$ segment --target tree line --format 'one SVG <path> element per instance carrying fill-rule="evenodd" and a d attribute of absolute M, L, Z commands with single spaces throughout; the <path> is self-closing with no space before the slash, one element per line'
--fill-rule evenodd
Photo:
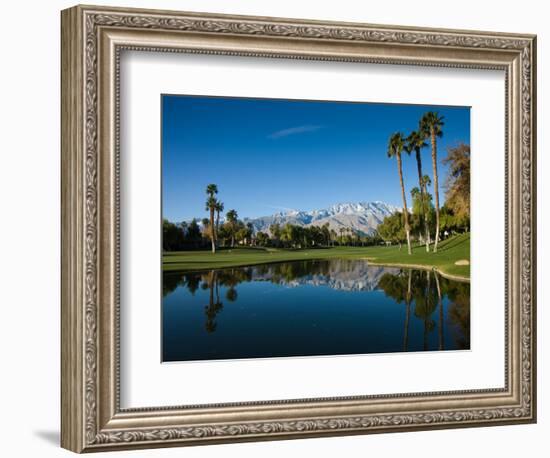
<path fill-rule="evenodd" d="M 302 226 L 288 223 L 284 225 L 276 224 L 269 225 L 269 233 L 260 231 L 256 234 L 254 242 L 259 246 L 267 247 L 300 249 L 322 247 L 347 246 L 365 246 L 377 244 L 381 241 L 380 237 L 376 234 L 369 235 L 351 228 L 341 227 L 337 230 L 330 228 L 329 222 L 322 225 Z"/>
<path fill-rule="evenodd" d="M 396 159 L 403 207 L 402 211 L 388 217 L 378 227 L 379 235 L 387 242 L 407 243 L 408 255 L 412 254 L 411 241 L 411 234 L 417 232 L 417 241 L 424 241 L 426 252 L 430 252 L 433 237 L 433 253 L 437 252 L 441 231 L 469 230 L 470 206 L 470 145 L 461 144 L 454 148 L 450 148 L 444 162 L 449 165 L 450 171 L 446 183 L 446 204 L 441 208 L 439 198 L 439 180 L 437 154 L 437 139 L 443 136 L 444 117 L 437 112 L 427 112 L 420 118 L 418 129 L 411 132 L 406 138 L 402 132 L 396 132 L 391 135 L 388 142 L 387 157 Z M 418 186 L 411 189 L 411 195 L 413 206 L 411 215 L 408 205 L 402 165 L 402 154 L 411 155 L 414 151 L 416 160 L 418 177 Z M 422 150 L 428 146 L 427 140 L 430 144 L 433 181 L 433 198 L 427 188 L 432 185 L 431 178 L 423 173 L 422 160 Z M 431 201 L 435 196 L 435 202 Z"/>
<path fill-rule="evenodd" d="M 221 224 L 219 214 L 223 209 L 223 204 L 218 201 L 214 211 L 214 224 L 210 223 L 212 218 L 194 219 L 190 222 L 173 223 L 167 220 L 163 220 L 163 251 L 197 250 L 210 248 L 214 252 L 220 248 L 231 248 L 237 245 L 243 246 L 281 248 L 292 249 L 298 249 L 343 246 L 369 246 L 382 243 L 382 238 L 376 233 L 368 234 L 346 227 L 342 227 L 337 230 L 331 229 L 328 223 L 318 226 L 301 226 L 288 223 L 283 225 L 275 223 L 270 225 L 268 231 L 255 231 L 252 223 L 239 220 L 237 210 L 229 210 L 225 216 L 225 221 Z M 208 202 L 213 203 L 208 196 Z"/>

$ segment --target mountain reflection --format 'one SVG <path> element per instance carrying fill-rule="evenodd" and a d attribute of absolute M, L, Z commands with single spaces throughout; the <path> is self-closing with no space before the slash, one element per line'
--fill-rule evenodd
<path fill-rule="evenodd" d="M 336 260 L 314 260 L 286 262 L 216 270 L 218 280 L 222 286 L 234 287 L 243 282 L 258 281 L 268 281 L 272 283 L 288 287 L 297 287 L 305 285 L 318 286 L 327 286 L 335 290 L 352 291 L 373 291 L 377 289 L 381 277 L 387 273 L 398 273 L 400 269 L 377 266 L 371 266 L 362 261 L 334 259 Z M 163 294 L 165 296 L 172 292 L 179 286 L 186 286 L 193 295 L 200 284 L 208 282 L 209 271 L 201 271 L 203 272 L 169 273 L 164 273 Z"/>
<path fill-rule="evenodd" d="M 302 286 L 323 286 L 339 291 L 362 292 L 382 291 L 384 295 L 403 307 L 402 351 L 408 351 L 413 325 L 421 327 L 422 335 L 418 335 L 422 350 L 434 349 L 445 350 L 445 328 L 454 342 L 453 349 L 470 349 L 470 284 L 447 280 L 435 271 L 393 268 L 378 266 L 369 266 L 367 262 L 354 260 L 330 260 L 316 261 L 308 260 L 195 272 L 175 273 L 163 273 L 163 297 L 168 296 L 178 288 L 185 288 L 193 297 L 199 289 L 205 291 L 208 302 L 204 306 L 204 327 L 208 333 L 214 333 L 218 327 L 217 318 L 224 309 L 224 301 L 231 303 L 239 302 L 239 284 L 254 282 L 268 282 L 289 288 L 296 288 Z M 429 338 L 435 332 L 436 343 Z"/>

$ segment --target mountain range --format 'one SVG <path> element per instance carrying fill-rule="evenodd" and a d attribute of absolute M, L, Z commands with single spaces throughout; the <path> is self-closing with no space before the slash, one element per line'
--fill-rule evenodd
<path fill-rule="evenodd" d="M 330 229 L 334 230 L 339 234 L 339 228 L 351 228 L 356 232 L 363 234 L 372 234 L 385 217 L 394 213 L 399 208 L 379 201 L 374 202 L 338 203 L 327 208 L 309 211 L 290 210 L 285 212 L 279 212 L 272 215 L 254 218 L 244 218 L 244 223 L 251 223 L 255 232 L 261 231 L 269 234 L 269 227 L 273 224 L 278 224 L 282 226 L 288 223 L 301 226 L 321 226 L 328 223 Z"/>

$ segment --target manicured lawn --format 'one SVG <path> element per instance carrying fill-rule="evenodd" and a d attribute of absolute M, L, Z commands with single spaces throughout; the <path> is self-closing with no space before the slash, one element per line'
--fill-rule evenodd
<path fill-rule="evenodd" d="M 425 246 L 414 246 L 413 254 L 408 256 L 405 244 L 400 251 L 397 246 L 384 247 L 340 247 L 300 250 L 260 248 L 245 248 L 223 249 L 214 254 L 208 251 L 193 251 L 165 253 L 163 257 L 163 271 L 178 271 L 201 270 L 219 268 L 308 259 L 329 259 L 333 258 L 350 259 L 368 259 L 376 264 L 394 265 L 398 264 L 431 267 L 435 267 L 443 273 L 454 276 L 469 278 L 470 274 L 470 266 L 458 266 L 454 263 L 459 260 L 470 260 L 470 234 L 463 234 L 440 242 L 437 253 L 426 253 Z"/>
<path fill-rule="evenodd" d="M 443 273 L 452 276 L 463 277 L 470 278 L 470 265 L 456 265 L 455 262 L 459 260 L 466 260 L 470 261 L 470 234 L 467 233 L 447 239 L 439 244 L 437 253 L 426 253 L 425 246 L 418 246 L 414 247 L 412 256 L 407 254 L 405 245 L 400 252 L 397 247 L 379 248 L 373 248 L 377 251 L 367 255 L 372 261 L 378 264 L 409 264 L 423 266 L 430 266 L 435 267 Z"/>

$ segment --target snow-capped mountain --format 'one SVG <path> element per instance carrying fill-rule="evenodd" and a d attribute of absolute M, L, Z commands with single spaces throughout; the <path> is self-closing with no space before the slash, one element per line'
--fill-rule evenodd
<path fill-rule="evenodd" d="M 321 226 L 328 222 L 330 229 L 334 229 L 338 234 L 340 228 L 351 228 L 355 231 L 364 234 L 372 234 L 385 217 L 394 213 L 398 208 L 380 201 L 374 202 L 342 203 L 333 205 L 329 208 L 309 211 L 302 211 L 292 210 L 285 212 L 279 212 L 269 216 L 254 218 L 245 218 L 245 222 L 250 222 L 253 226 L 256 232 L 260 231 L 269 233 L 269 227 L 273 224 L 279 224 L 283 226 L 287 223 L 304 226 Z"/>

